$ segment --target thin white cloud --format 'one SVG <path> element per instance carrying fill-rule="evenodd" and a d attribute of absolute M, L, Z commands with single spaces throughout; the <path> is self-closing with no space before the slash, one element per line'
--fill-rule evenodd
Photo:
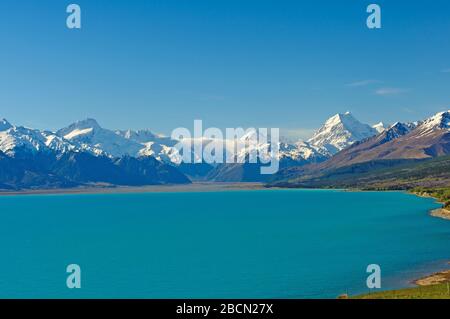
<path fill-rule="evenodd" d="M 306 140 L 312 137 L 312 136 L 316 130 L 316 129 L 299 128 L 297 129 L 280 129 L 280 135 L 290 142 L 295 142 L 299 140 Z"/>
<path fill-rule="evenodd" d="M 367 80 L 363 80 L 350 83 L 349 83 L 345 86 L 352 87 L 360 87 L 367 86 L 373 84 L 382 83 L 382 82 L 378 80 L 369 79 Z"/>
<path fill-rule="evenodd" d="M 387 87 L 385 88 L 381 88 L 376 90 L 375 93 L 376 95 L 383 96 L 388 96 L 397 95 L 408 92 L 409 90 L 410 89 L 398 88 Z"/>
<path fill-rule="evenodd" d="M 450 73 L 450 68 L 446 69 L 441 70 L 442 73 Z"/>

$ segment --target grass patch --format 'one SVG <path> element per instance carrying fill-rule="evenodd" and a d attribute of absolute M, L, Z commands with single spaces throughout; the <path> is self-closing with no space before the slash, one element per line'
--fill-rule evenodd
<path fill-rule="evenodd" d="M 377 292 L 375 293 L 365 294 L 353 297 L 351 299 L 450 299 L 450 283 L 443 283 L 441 284 L 426 286 L 422 286 L 397 290 Z"/>

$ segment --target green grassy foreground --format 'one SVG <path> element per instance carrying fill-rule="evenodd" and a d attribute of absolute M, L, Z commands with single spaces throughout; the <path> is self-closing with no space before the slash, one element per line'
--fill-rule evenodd
<path fill-rule="evenodd" d="M 422 286 L 411 288 L 390 291 L 386 291 L 368 294 L 360 295 L 351 298 L 353 299 L 450 299 L 450 287 L 449 283 L 444 283 L 442 284 L 426 286 Z"/>

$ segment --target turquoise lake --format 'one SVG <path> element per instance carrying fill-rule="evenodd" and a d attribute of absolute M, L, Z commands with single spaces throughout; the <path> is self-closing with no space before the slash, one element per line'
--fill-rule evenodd
<path fill-rule="evenodd" d="M 412 279 L 444 268 L 450 259 L 450 221 L 429 217 L 428 211 L 439 206 L 434 201 L 399 192 L 350 192 L 319 190 L 255 190 L 247 191 L 123 194 L 2 196 L 0 202 L 0 298 L 333 298 L 343 293 L 352 294 L 366 292 L 366 267 L 370 264 L 380 264 L 382 271 L 382 290 L 409 286 Z M 66 284 L 66 267 L 69 263 L 81 266 L 81 289 L 67 289 Z"/>

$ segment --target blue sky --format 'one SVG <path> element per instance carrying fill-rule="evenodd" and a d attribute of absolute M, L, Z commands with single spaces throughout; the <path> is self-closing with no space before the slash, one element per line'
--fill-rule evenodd
<path fill-rule="evenodd" d="M 0 115 L 15 123 L 40 128 L 56 129 L 79 119 L 90 117 L 97 118 L 102 126 L 110 128 L 149 128 L 155 131 L 166 133 L 179 126 L 192 127 L 194 119 L 202 119 L 205 126 L 230 127 L 277 127 L 297 131 L 302 135 L 319 126 L 328 116 L 349 110 L 360 120 L 367 123 L 417 120 L 450 107 L 450 2 L 446 0 L 422 1 L 372 1 L 382 6 L 382 30 L 370 30 L 365 26 L 367 1 L 350 0 L 332 1 L 198 0 L 130 1 L 120 0 L 73 1 L 49 0 L 2 0 L 0 4 Z M 82 10 L 82 30 L 66 29 L 66 6 L 72 2 L 80 5 Z"/>

